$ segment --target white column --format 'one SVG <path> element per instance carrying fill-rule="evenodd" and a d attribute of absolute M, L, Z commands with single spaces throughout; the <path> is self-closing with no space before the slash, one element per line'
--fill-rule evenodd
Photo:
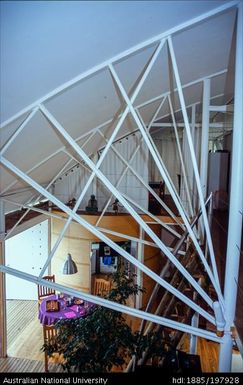
<path fill-rule="evenodd" d="M 243 149 L 243 129 L 242 125 L 243 119 L 243 100 L 242 89 L 243 79 L 242 75 L 243 71 L 243 58 L 242 47 L 243 43 L 242 39 L 243 33 L 242 23 L 243 17 L 243 4 L 241 1 L 238 6 L 238 21 L 237 26 L 236 49 L 235 74 L 235 96 L 234 101 L 235 105 L 234 116 L 232 154 L 230 200 L 229 215 L 228 238 L 226 259 L 225 282 L 224 290 L 225 302 L 225 316 L 226 322 L 224 339 L 220 350 L 219 371 L 231 371 L 232 348 L 232 343 L 230 334 L 230 329 L 233 323 L 235 316 L 237 293 L 237 287 L 239 267 L 242 228 L 243 194 L 243 163 L 242 159 Z"/>
<path fill-rule="evenodd" d="M 233 344 L 231 336 L 231 334 L 229 331 L 225 333 L 220 344 L 219 364 L 218 372 L 229 372 L 231 371 L 232 353 L 232 348 Z"/>
<path fill-rule="evenodd" d="M 209 129 L 209 116 L 210 110 L 209 112 L 210 102 L 210 79 L 204 79 L 203 84 L 203 92 L 202 115 L 202 119 L 201 142 L 201 147 L 200 170 L 200 178 L 203 196 L 205 198 L 207 194 L 207 181 L 208 159 L 208 151 Z M 203 245 L 204 239 L 204 230 L 203 219 L 201 218 L 199 222 L 200 226 L 199 225 L 200 240 Z"/>
<path fill-rule="evenodd" d="M 203 101 L 202 120 L 202 124 L 201 147 L 201 152 L 200 173 L 200 177 L 203 194 L 204 199 L 205 198 L 207 194 L 207 179 L 208 157 L 208 151 L 209 129 L 209 117 L 210 95 L 210 79 L 205 79 L 203 82 Z"/>
<path fill-rule="evenodd" d="M 6 328 L 6 304 L 5 281 L 5 274 L 0 272 L 0 358 L 2 357 L 6 357 L 7 351 Z M 4 206 L 4 202 L 1 198 L 0 201 L 0 264 L 4 265 L 5 263 L 5 223 Z"/>

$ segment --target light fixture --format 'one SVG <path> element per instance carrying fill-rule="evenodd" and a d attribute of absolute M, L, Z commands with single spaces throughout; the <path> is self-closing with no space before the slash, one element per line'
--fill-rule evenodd
<path fill-rule="evenodd" d="M 63 269 L 63 274 L 69 275 L 77 273 L 78 270 L 77 267 L 76 263 L 73 261 L 70 253 L 68 253 L 67 258 L 64 264 Z"/>

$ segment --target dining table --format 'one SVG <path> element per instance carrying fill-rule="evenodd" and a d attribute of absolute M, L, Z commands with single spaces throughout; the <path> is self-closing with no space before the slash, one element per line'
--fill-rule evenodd
<path fill-rule="evenodd" d="M 92 302 L 79 300 L 71 300 L 66 296 L 61 297 L 60 295 L 52 295 L 43 299 L 39 307 L 39 313 L 38 317 L 41 324 L 46 325 L 53 325 L 58 321 L 62 319 L 71 319 L 83 317 L 87 316 L 90 312 L 96 306 Z M 56 308 L 51 309 L 49 305 L 51 303 L 57 304 Z"/>

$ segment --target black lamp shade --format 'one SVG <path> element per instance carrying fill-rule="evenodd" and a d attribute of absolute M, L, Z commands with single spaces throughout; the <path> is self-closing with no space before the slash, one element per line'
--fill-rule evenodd
<path fill-rule="evenodd" d="M 76 263 L 73 261 L 70 253 L 68 253 L 67 258 L 64 264 L 63 269 L 63 274 L 69 275 L 77 273 L 78 270 L 77 267 Z"/>

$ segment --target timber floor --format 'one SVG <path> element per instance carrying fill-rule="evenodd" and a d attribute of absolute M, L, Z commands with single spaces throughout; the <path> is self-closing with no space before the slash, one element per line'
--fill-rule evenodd
<path fill-rule="evenodd" d="M 0 372 L 44 372 L 44 354 L 41 350 L 43 343 L 42 326 L 38 319 L 37 305 L 32 301 L 15 301 L 15 304 L 8 305 L 8 317 L 7 321 L 8 325 L 8 331 L 10 338 L 11 344 L 8 344 L 8 358 L 0 359 Z M 197 354 L 199 354 L 201 358 L 202 372 L 217 372 L 218 362 L 218 345 L 215 343 L 198 337 L 198 349 Z M 27 305 L 30 310 L 33 314 L 24 322 L 25 317 L 19 315 L 23 312 L 23 305 L 21 302 L 33 302 Z M 186 352 L 189 352 L 189 338 L 185 335 L 180 345 L 180 349 Z M 51 364 L 50 371 L 55 372 L 60 372 L 61 370 L 59 366 Z"/>
<path fill-rule="evenodd" d="M 8 299 L 6 304 L 7 312 L 7 353 L 9 357 L 13 357 L 43 361 L 44 355 L 41 349 L 43 342 L 43 335 L 42 326 L 38 319 L 38 305 L 37 301 L 9 300 Z"/>
<path fill-rule="evenodd" d="M 197 354 L 200 356 L 202 372 L 218 372 L 219 345 L 217 343 L 199 337 L 197 341 Z M 243 361 L 241 356 L 239 352 L 233 349 L 232 362 L 232 372 L 243 372 Z M 189 336 L 185 333 L 179 345 L 179 349 L 188 353 L 189 351 Z"/>
<path fill-rule="evenodd" d="M 43 373 L 44 371 L 44 362 L 40 361 L 31 360 L 20 358 L 12 357 L 8 357 L 6 358 L 1 358 L 0 361 L 0 373 L 36 373 L 40 372 Z M 49 372 L 55 373 L 62 372 L 61 368 L 57 365 L 51 364 L 49 364 L 48 369 L 49 367 Z"/>
<path fill-rule="evenodd" d="M 25 300 L 7 300 L 6 303 L 7 321 L 8 319 L 7 326 L 7 335 L 8 345 L 11 346 L 14 342 L 19 334 L 21 334 L 28 325 L 35 320 L 38 313 L 38 305 L 37 301 Z"/>
<path fill-rule="evenodd" d="M 200 356 L 202 372 L 217 372 L 218 364 L 218 360 L 219 346 L 217 343 L 207 340 L 200 338 L 198 338 L 197 343 L 197 354 Z M 178 347 L 181 350 L 188 353 L 189 351 L 189 337 L 186 333 L 182 339 Z"/>

